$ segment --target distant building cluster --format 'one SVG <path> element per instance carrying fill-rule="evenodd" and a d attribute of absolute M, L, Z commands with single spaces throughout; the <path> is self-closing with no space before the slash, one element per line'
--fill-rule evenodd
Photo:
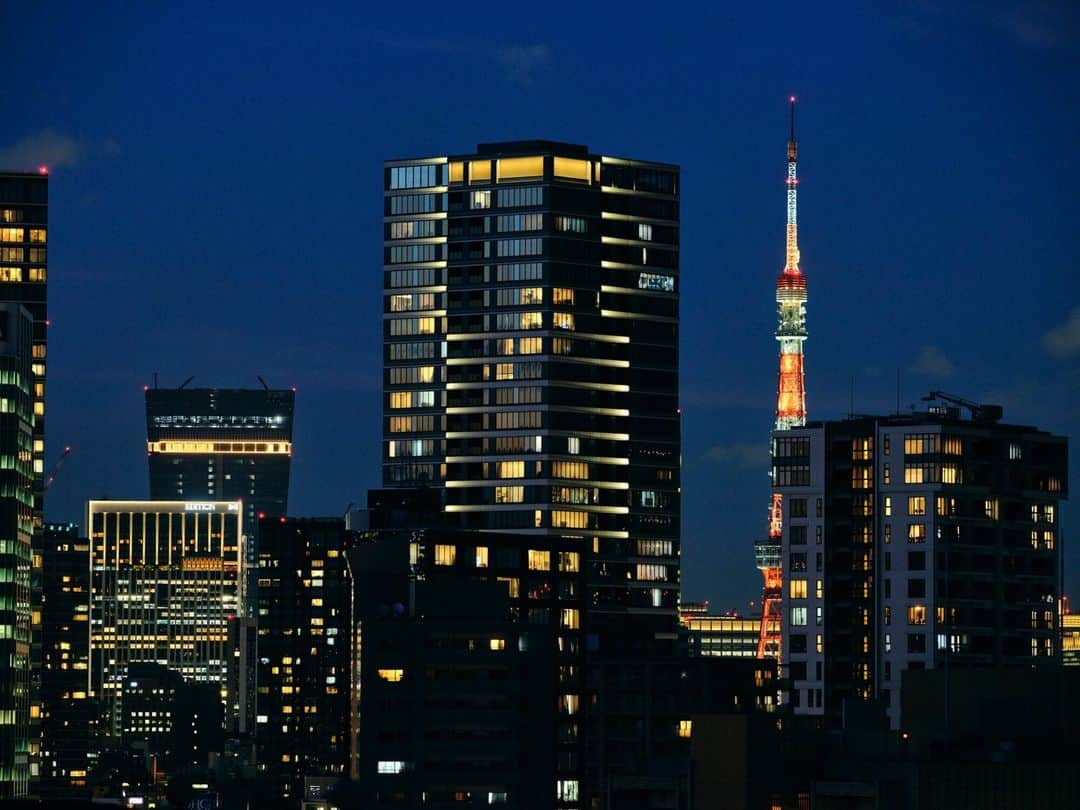
<path fill-rule="evenodd" d="M 1071 692 L 1080 666 L 1080 627 L 1063 606 L 1061 502 L 1067 495 L 1067 440 L 1032 427 L 1005 424 L 1000 410 L 939 394 L 927 411 L 807 422 L 803 368 L 806 286 L 798 266 L 794 121 L 789 151 L 787 263 L 779 287 L 781 356 L 768 541 L 758 545 L 766 598 L 754 616 L 681 600 L 681 442 L 678 365 L 681 176 L 676 165 L 592 154 L 585 146 L 542 141 L 482 144 L 472 154 L 387 161 L 384 171 L 382 486 L 341 517 L 289 515 L 295 391 L 147 386 L 145 394 L 149 500 L 89 500 L 83 524 L 45 522 L 44 406 L 47 174 L 0 174 L 0 728 L 0 798 L 89 799 L 130 807 L 651 809 L 996 806 L 1014 794 L 1069 807 L 1080 801 L 1080 782 L 1063 755 L 1077 728 Z"/>

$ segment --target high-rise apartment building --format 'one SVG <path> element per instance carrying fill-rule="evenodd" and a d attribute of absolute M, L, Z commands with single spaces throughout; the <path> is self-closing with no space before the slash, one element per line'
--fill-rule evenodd
<path fill-rule="evenodd" d="M 32 459 L 33 435 L 31 352 L 33 321 L 27 309 L 19 303 L 0 302 L 0 798 L 25 796 L 29 792 L 31 744 L 31 628 L 33 604 L 31 582 L 34 492 Z"/>
<path fill-rule="evenodd" d="M 839 725 L 844 700 L 882 700 L 895 729 L 900 726 L 900 684 L 905 670 L 974 666 L 1059 666 L 1058 612 L 1061 562 L 1060 501 L 1067 496 L 1067 439 L 1028 427 L 1000 424 L 1001 409 L 948 398 L 971 409 L 971 418 L 964 419 L 959 408 L 934 406 L 928 412 L 812 423 L 773 434 L 773 487 L 783 498 L 783 662 L 790 688 L 785 697 L 797 714 L 821 717 L 828 726 Z"/>
<path fill-rule="evenodd" d="M 147 447 L 151 498 L 165 500 L 242 500 L 249 577 L 254 577 L 257 566 L 257 531 L 259 515 L 278 517 L 286 515 L 292 448 L 292 434 L 295 390 L 155 388 L 146 388 Z M 251 581 L 246 588 L 251 599 L 256 595 Z"/>
<path fill-rule="evenodd" d="M 88 777 L 90 766 L 92 728 L 96 720 L 96 710 L 89 690 L 90 596 L 89 541 L 75 524 L 45 524 L 43 535 L 43 590 L 42 715 L 42 766 L 40 792 L 43 799 L 70 798 L 89 794 Z"/>
<path fill-rule="evenodd" d="M 352 735 L 352 606 L 353 594 L 352 577 L 346 554 L 349 536 L 341 518 L 265 518 L 261 524 L 258 575 L 256 737 L 259 776 L 276 783 L 276 795 L 298 801 L 304 794 L 305 778 L 349 776 Z"/>
<path fill-rule="evenodd" d="M 222 702 L 228 702 L 229 622 L 241 614 L 245 582 L 241 501 L 89 501 L 87 519 L 90 543 L 90 689 L 102 707 L 102 736 L 116 738 L 121 734 L 122 706 L 128 664 L 139 662 L 157 663 L 177 672 L 187 680 L 221 684 Z"/>
<path fill-rule="evenodd" d="M 675 635 L 679 589 L 679 503 L 680 427 L 678 403 L 679 167 L 592 154 L 585 146 L 539 141 L 481 144 L 472 155 L 387 161 L 385 169 L 384 333 L 385 371 L 383 476 L 386 487 L 429 485 L 440 491 L 449 528 L 519 534 L 522 549 L 556 559 L 565 541 L 576 547 L 585 581 L 585 606 L 579 621 L 588 656 L 605 657 Z M 602 756 L 583 757 L 569 750 L 558 762 L 559 807 L 574 808 L 602 799 Z M 583 668 L 566 662 L 574 676 L 561 698 L 570 706 L 591 706 Z M 607 750 L 573 717 L 576 736 L 565 744 Z M 597 771 L 578 779 L 587 759 Z"/>
<path fill-rule="evenodd" d="M 594 632 L 628 611 L 657 617 L 649 630 L 674 624 L 678 595 L 680 426 L 678 400 L 679 167 L 592 154 L 586 147 L 542 141 L 481 144 L 475 154 L 388 162 L 385 169 L 385 342 L 384 485 L 397 486 L 425 483 L 444 488 L 446 512 L 463 528 L 579 538 L 593 559 L 589 585 Z"/>
<path fill-rule="evenodd" d="M 32 318 L 31 341 L 32 362 L 29 381 L 33 418 L 31 456 L 33 504 L 32 509 L 33 532 L 30 577 L 31 623 L 30 630 L 30 678 L 31 728 L 27 747 L 31 780 L 37 778 L 39 770 L 40 728 L 40 667 L 41 564 L 40 543 L 45 482 L 44 452 L 47 315 L 48 176 L 47 167 L 40 167 L 36 173 L 0 171 L 0 301 L 24 306 Z"/>

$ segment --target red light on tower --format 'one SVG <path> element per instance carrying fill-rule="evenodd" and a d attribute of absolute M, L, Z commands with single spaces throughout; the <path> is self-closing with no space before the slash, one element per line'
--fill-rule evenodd
<path fill-rule="evenodd" d="M 46 165 L 40 165 L 38 168 L 38 173 L 42 175 L 46 175 L 50 172 Z"/>

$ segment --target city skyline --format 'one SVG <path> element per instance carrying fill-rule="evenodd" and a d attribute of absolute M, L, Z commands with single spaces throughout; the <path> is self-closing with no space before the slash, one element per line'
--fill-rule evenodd
<path fill-rule="evenodd" d="M 194 374 L 198 385 L 254 387 L 259 373 L 273 386 L 300 388 L 290 513 L 336 515 L 378 481 L 380 238 L 375 228 L 383 159 L 507 138 L 556 138 L 679 164 L 684 178 L 682 338 L 684 597 L 739 608 L 760 593 L 751 542 L 763 534 L 768 502 L 768 435 L 775 398 L 772 286 L 783 263 L 783 178 L 787 96 L 799 96 L 804 269 L 815 293 L 807 378 L 812 419 L 846 415 L 853 386 L 857 412 L 893 411 L 936 388 L 1005 406 L 1005 420 L 1068 434 L 1080 372 L 1080 294 L 1066 264 L 1076 245 L 1076 203 L 1063 186 L 1077 159 L 1065 146 L 1079 135 L 1074 91 L 1059 78 L 1076 65 L 1075 20 L 977 18 L 970 33 L 948 12 L 898 12 L 885 22 L 853 10 L 844 21 L 791 16 L 808 34 L 791 61 L 751 55 L 722 24 L 762 32 L 770 22 L 749 12 L 733 21 L 707 19 L 730 51 L 713 64 L 694 48 L 658 48 L 674 62 L 657 76 L 627 74 L 654 97 L 658 116 L 686 123 L 673 128 L 622 110 L 629 88 L 592 98 L 611 66 L 570 90 L 582 43 L 540 26 L 513 42 L 500 30 L 401 30 L 388 18 L 325 33 L 339 49 L 303 53 L 328 75 L 350 76 L 386 126 L 368 129 L 337 86 L 320 87 L 311 99 L 300 79 L 258 81 L 242 69 L 257 50 L 243 43 L 227 56 L 214 50 L 242 17 L 180 19 L 148 10 L 101 36 L 168 44 L 137 76 L 124 74 L 119 56 L 101 66 L 107 81 L 91 86 L 72 74 L 86 54 L 77 44 L 48 65 L 26 50 L 31 40 L 71 41 L 70 26 L 100 24 L 77 14 L 56 21 L 28 10 L 19 22 L 38 36 L 6 41 L 16 73 L 36 71 L 42 97 L 14 97 L 15 127 L 0 145 L 0 168 L 50 167 L 51 258 L 50 415 L 46 470 L 68 443 L 75 448 L 46 503 L 49 521 L 80 520 L 87 499 L 146 497 L 140 391 L 160 371 L 163 388 Z M 367 60 L 412 76 L 445 66 L 466 92 L 481 72 L 507 95 L 500 115 L 438 99 L 435 114 L 451 116 L 427 133 L 424 118 L 382 87 L 360 82 Z M 705 69 L 757 73 L 747 85 L 708 88 L 727 116 L 702 112 L 694 93 Z M 109 119 L 115 100 L 176 87 L 175 105 Z M 271 116 L 289 101 L 332 112 L 324 127 Z M 187 34 L 209 45 L 209 63 L 180 70 L 176 46 Z M 831 25 L 859 42 L 841 56 L 820 45 Z M 253 23 L 252 38 L 285 37 L 285 21 L 271 17 Z M 1066 591 L 1072 582 L 1078 551 L 1066 541 Z M 864 61 L 866 75 L 830 77 Z M 101 317 L 110 301 L 124 308 L 115 320 Z M 163 199 L 145 206 L 146 184 Z M 1063 508 L 1066 537 L 1074 508 Z M 658 20 L 657 36 L 677 33 Z M 702 34 L 678 31 L 700 46 Z M 213 67 L 228 75 L 220 88 Z M 491 47 L 473 48 L 487 34 Z"/>

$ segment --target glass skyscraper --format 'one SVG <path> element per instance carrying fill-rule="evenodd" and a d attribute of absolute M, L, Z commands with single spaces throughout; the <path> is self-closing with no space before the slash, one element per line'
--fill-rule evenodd
<path fill-rule="evenodd" d="M 43 166 L 37 173 L 0 171 L 0 301 L 24 306 L 31 318 L 31 348 L 32 358 L 28 385 L 32 415 L 32 438 L 29 463 L 31 472 L 32 500 L 31 518 L 33 527 L 29 593 L 31 607 L 29 700 L 31 704 L 30 734 L 26 746 L 29 758 L 28 769 L 32 780 L 39 775 L 40 686 L 41 542 L 45 480 L 44 444 L 47 320 L 48 172 Z"/>

